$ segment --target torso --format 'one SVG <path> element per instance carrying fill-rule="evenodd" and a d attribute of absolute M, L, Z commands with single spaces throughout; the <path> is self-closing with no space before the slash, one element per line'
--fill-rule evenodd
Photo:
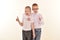
<path fill-rule="evenodd" d="M 30 16 L 24 15 L 23 26 L 23 30 L 27 31 L 31 30 L 31 28 L 32 18 L 31 14 Z"/>
<path fill-rule="evenodd" d="M 32 14 L 34 21 L 34 25 L 36 30 L 37 29 L 41 28 L 39 17 L 40 17 L 40 14 L 36 13 L 38 14 L 34 14 L 34 13 Z"/>

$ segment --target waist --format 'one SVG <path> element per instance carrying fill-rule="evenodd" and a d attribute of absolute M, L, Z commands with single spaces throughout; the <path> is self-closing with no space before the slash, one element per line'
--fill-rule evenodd
<path fill-rule="evenodd" d="M 41 30 L 41 28 L 37 28 L 39 29 L 34 29 L 37 30 Z"/>
<path fill-rule="evenodd" d="M 30 31 L 32 29 L 30 28 L 23 28 L 22 30 L 26 31 Z"/>
<path fill-rule="evenodd" d="M 33 30 L 26 30 L 28 31 L 25 30 L 21 30 L 24 32 L 31 32 Z"/>
<path fill-rule="evenodd" d="M 41 27 L 41 25 L 34 25 L 35 30 L 36 29 L 40 29 Z"/>
<path fill-rule="evenodd" d="M 36 31 L 41 31 L 41 28 L 37 29 L 34 30 Z"/>

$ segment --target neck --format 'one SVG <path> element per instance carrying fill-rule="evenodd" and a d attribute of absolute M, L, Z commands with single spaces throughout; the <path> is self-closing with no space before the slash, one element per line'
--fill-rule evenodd
<path fill-rule="evenodd" d="M 37 12 L 33 12 L 36 14 L 37 14 Z"/>

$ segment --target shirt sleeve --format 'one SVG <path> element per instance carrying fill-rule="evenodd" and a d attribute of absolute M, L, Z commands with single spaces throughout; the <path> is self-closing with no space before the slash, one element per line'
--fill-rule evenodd
<path fill-rule="evenodd" d="M 41 14 L 39 14 L 40 22 L 43 26 L 44 22 L 43 18 Z"/>
<path fill-rule="evenodd" d="M 39 14 L 39 17 L 42 21 L 43 18 L 41 14 Z"/>

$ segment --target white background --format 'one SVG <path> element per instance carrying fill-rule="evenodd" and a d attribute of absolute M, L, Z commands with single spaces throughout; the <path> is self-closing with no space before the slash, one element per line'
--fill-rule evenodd
<path fill-rule="evenodd" d="M 0 0 L 0 40 L 22 40 L 22 27 L 16 22 L 16 18 L 18 15 L 21 21 L 22 19 L 22 15 L 24 12 L 24 7 L 28 5 L 29 6 L 30 6 L 34 3 L 37 3 L 39 6 L 39 11 L 43 16 L 45 25 L 44 23 L 44 27 L 43 25 L 42 30 L 41 40 L 60 40 L 60 1 L 58 0 Z"/>

